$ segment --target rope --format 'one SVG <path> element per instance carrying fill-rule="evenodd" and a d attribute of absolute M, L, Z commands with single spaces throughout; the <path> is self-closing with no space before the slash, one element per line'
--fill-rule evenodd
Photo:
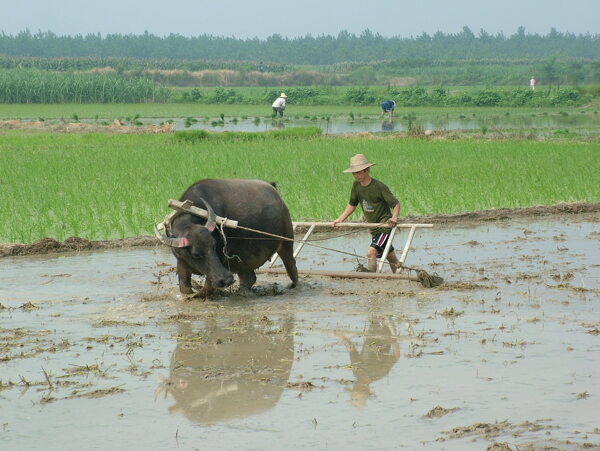
<path fill-rule="evenodd" d="M 339 253 L 361 259 L 368 260 L 368 257 L 354 253 L 347 252 L 332 248 L 311 243 L 310 240 L 300 240 L 286 237 L 238 225 L 237 229 L 241 229 L 255 233 L 270 236 L 279 240 L 289 241 L 299 243 L 304 243 L 309 246 L 315 247 L 321 249 Z M 334 239 L 343 236 L 349 235 L 353 233 L 358 233 L 361 231 L 356 231 L 341 235 L 331 238 L 326 238 L 312 241 L 322 241 L 328 239 Z M 230 237 L 230 239 L 261 239 L 263 238 L 245 237 Z M 385 225 L 383 224 L 374 224 L 375 228 L 379 225 Z M 381 259 L 377 259 L 377 262 L 381 262 Z"/>
<path fill-rule="evenodd" d="M 242 261 L 241 257 L 238 256 L 240 255 L 235 254 L 232 256 L 228 255 L 227 250 L 227 238 L 223 230 L 223 224 L 219 225 L 216 227 L 222 237 L 224 243 L 222 251 L 224 255 L 227 259 L 228 267 L 229 265 L 229 260 L 236 258 L 240 262 Z"/>

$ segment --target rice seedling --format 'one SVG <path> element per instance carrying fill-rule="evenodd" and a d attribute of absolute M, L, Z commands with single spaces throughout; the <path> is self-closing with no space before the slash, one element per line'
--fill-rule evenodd
<path fill-rule="evenodd" d="M 194 124 L 198 122 L 198 120 L 192 117 L 187 117 L 184 123 L 184 126 L 187 128 L 191 127 Z"/>
<path fill-rule="evenodd" d="M 352 178 L 342 172 L 353 153 L 364 153 L 377 165 L 371 170 L 374 177 L 385 181 L 402 203 L 401 215 L 452 213 L 500 207 L 518 207 L 574 201 L 600 202 L 600 161 L 596 143 L 561 142 L 456 140 L 444 141 L 411 139 L 377 140 L 345 139 L 341 137 L 322 137 L 313 129 L 285 129 L 263 134 L 223 133 L 215 134 L 200 130 L 178 132 L 173 135 L 140 135 L 0 134 L 0 182 L 0 216 L 14 220 L 0 230 L 0 242 L 31 242 L 47 235 L 61 240 L 77 234 L 85 238 L 105 239 L 152 233 L 152 224 L 167 213 L 166 200 L 178 197 L 194 181 L 200 178 L 221 177 L 258 178 L 276 183 L 295 220 L 332 220 L 346 204 Z M 77 161 L 77 165 L 65 165 L 65 161 Z"/>

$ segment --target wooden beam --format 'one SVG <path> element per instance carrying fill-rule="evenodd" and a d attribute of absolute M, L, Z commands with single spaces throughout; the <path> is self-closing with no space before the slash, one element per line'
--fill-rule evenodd
<path fill-rule="evenodd" d="M 344 222 L 336 224 L 335 228 L 386 228 L 384 227 L 390 228 L 386 223 L 378 224 L 374 223 L 354 222 Z M 313 225 L 320 227 L 326 227 L 333 228 L 332 222 L 303 222 L 293 222 L 294 225 L 300 227 L 309 227 Z M 396 227 L 401 228 L 432 228 L 435 224 L 415 224 L 403 223 L 401 224 L 397 224 Z"/>
<path fill-rule="evenodd" d="M 168 201 L 168 206 L 172 209 L 179 212 L 189 213 L 206 219 L 208 218 L 208 214 L 207 210 L 197 207 L 193 206 L 191 201 L 187 200 L 183 202 L 172 199 Z M 238 228 L 238 221 L 227 218 L 216 216 L 216 223 L 224 226 L 230 228 Z"/>
<path fill-rule="evenodd" d="M 299 275 L 311 275 L 355 279 L 382 279 L 391 280 L 396 279 L 420 282 L 419 278 L 416 276 L 412 276 L 404 274 L 390 273 L 355 272 L 351 271 L 338 271 L 316 270 L 311 270 L 299 269 L 298 271 Z M 263 269 L 256 270 L 256 273 L 261 274 L 288 274 L 284 268 L 265 268 Z"/>

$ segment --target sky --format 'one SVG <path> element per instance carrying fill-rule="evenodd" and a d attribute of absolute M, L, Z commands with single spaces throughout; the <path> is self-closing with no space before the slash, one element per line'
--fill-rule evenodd
<path fill-rule="evenodd" d="M 147 31 L 158 36 L 166 36 L 172 33 L 187 36 L 207 35 L 264 39 L 274 34 L 288 37 L 330 35 L 336 36 L 342 30 L 359 35 L 366 29 L 384 36 L 415 37 L 425 32 L 431 35 L 438 31 L 446 33 L 459 33 L 466 24 L 476 35 L 482 29 L 491 34 L 502 32 L 507 36 L 514 34 L 519 26 L 524 26 L 526 33 L 548 34 L 552 26 L 561 32 L 600 34 L 600 0 L 383 0 L 373 3 L 366 0 L 117 0 L 0 0 L 0 31 L 13 36 L 27 28 L 33 33 L 40 31 L 51 31 L 59 35 L 93 34 L 141 34 Z"/>

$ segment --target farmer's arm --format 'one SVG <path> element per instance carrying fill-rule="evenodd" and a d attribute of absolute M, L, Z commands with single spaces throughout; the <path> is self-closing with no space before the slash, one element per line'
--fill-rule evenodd
<path fill-rule="evenodd" d="M 355 211 L 356 207 L 356 206 L 349 204 L 348 204 L 342 213 L 337 219 L 333 221 L 332 226 L 335 227 L 335 225 L 341 222 L 342 222 Z"/>
<path fill-rule="evenodd" d="M 392 211 L 392 217 L 388 220 L 388 224 L 391 226 L 393 226 L 397 224 L 399 214 L 400 210 L 400 203 L 398 202 L 394 207 Z"/>

